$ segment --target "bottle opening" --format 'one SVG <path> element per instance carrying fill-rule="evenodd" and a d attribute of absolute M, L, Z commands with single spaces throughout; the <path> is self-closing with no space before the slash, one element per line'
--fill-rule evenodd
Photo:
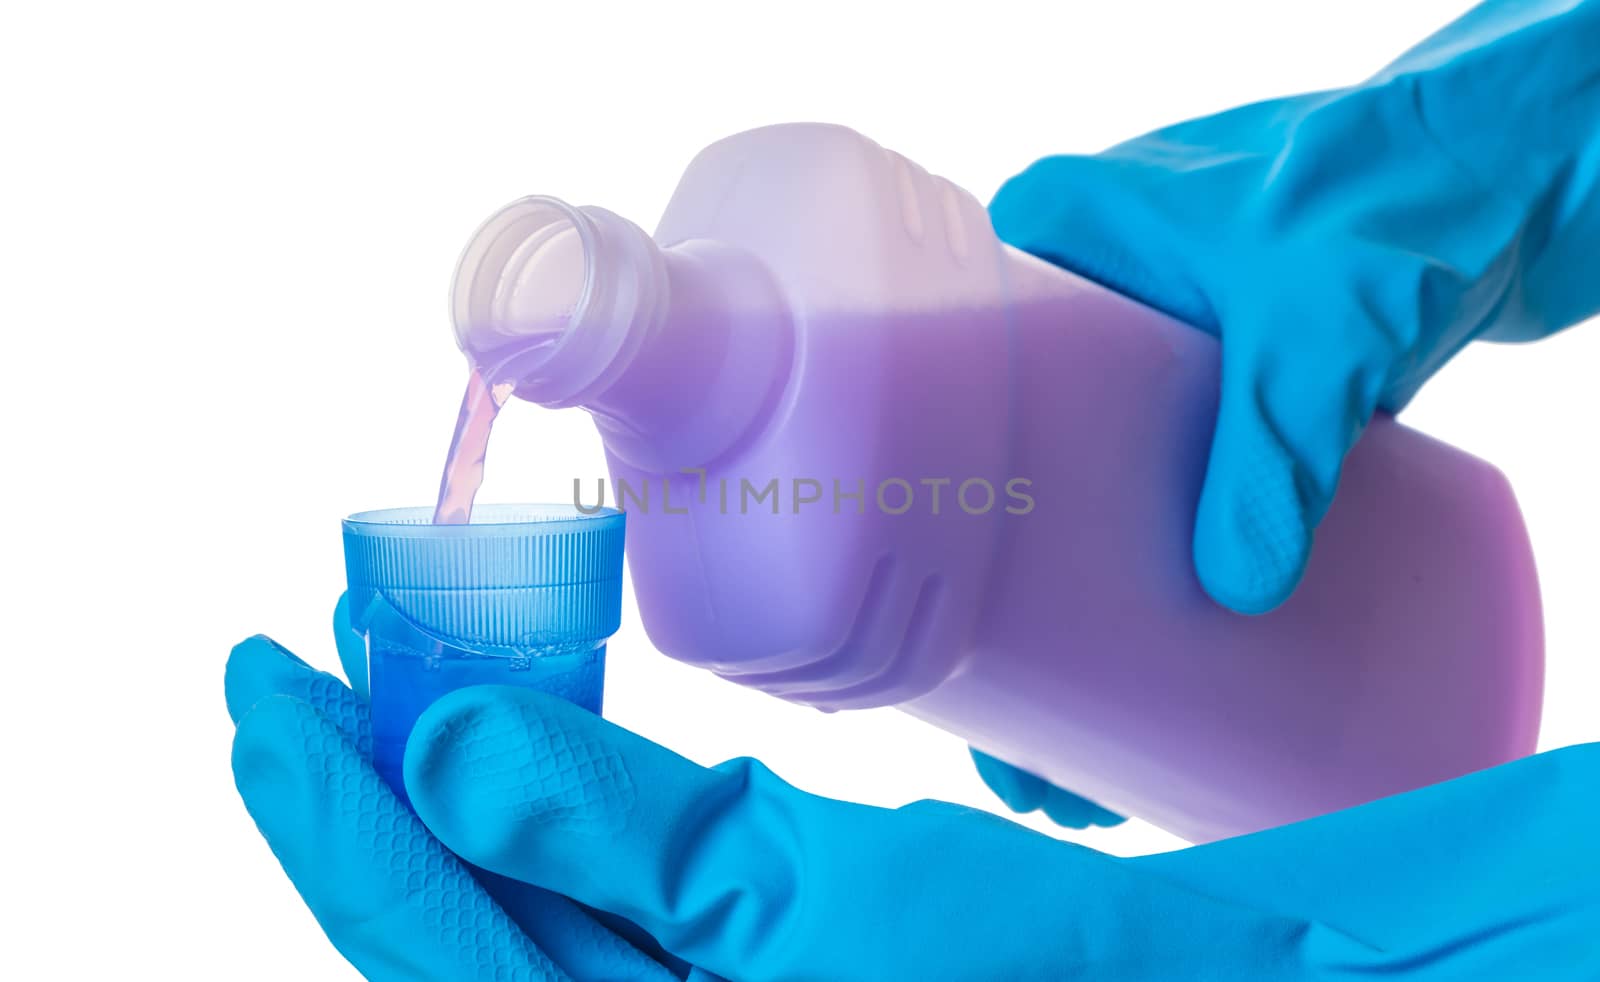
<path fill-rule="evenodd" d="M 479 228 L 459 260 L 452 292 L 452 318 L 457 340 L 474 368 L 492 386 L 511 382 L 517 396 L 548 406 L 577 405 L 613 381 L 662 317 L 667 303 L 668 283 L 665 261 L 653 239 L 639 227 L 604 209 L 588 206 L 577 209 L 549 196 L 524 197 L 499 211 Z"/>
<path fill-rule="evenodd" d="M 476 363 L 487 366 L 514 358 L 526 365 L 529 358 L 550 353 L 571 327 L 591 288 L 591 258 L 595 250 L 590 225 L 578 211 L 553 198 L 534 196 L 515 201 L 487 220 L 474 235 L 459 261 L 452 293 L 452 318 L 459 345 Z"/>

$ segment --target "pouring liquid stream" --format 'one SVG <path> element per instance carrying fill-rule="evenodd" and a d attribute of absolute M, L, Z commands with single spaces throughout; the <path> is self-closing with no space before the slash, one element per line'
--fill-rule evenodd
<path fill-rule="evenodd" d="M 516 385 L 511 380 L 491 382 L 491 375 L 480 366 L 474 366 L 470 374 L 442 476 L 433 520 L 434 524 L 466 524 L 470 522 L 473 503 L 482 482 L 488 441 L 495 419 Z"/>
<path fill-rule="evenodd" d="M 530 686 L 559 696 L 597 714 L 601 711 L 604 645 L 553 651 L 547 646 L 517 641 L 496 645 L 438 636 L 412 622 L 403 612 L 386 601 L 373 605 L 383 629 L 369 635 L 368 672 L 376 697 L 372 716 L 375 765 L 391 787 L 405 799 L 403 763 L 406 742 L 418 717 L 441 695 L 464 687 L 483 684 Z M 503 360 L 491 359 L 488 366 L 474 356 L 441 480 L 432 524 L 465 525 L 471 522 L 474 500 L 483 480 L 486 452 L 495 419 L 516 388 L 516 375 Z M 526 350 L 537 352 L 544 345 L 536 343 Z"/>

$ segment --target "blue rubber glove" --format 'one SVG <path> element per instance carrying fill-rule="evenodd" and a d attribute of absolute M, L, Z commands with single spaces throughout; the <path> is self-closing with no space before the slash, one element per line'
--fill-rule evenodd
<path fill-rule="evenodd" d="M 1215 600 L 1242 613 L 1266 612 L 1286 599 L 1304 571 L 1315 527 L 1330 506 L 1344 457 L 1375 410 L 1396 411 L 1454 354 L 1472 339 L 1537 339 L 1600 312 L 1600 0 L 1488 0 L 1359 86 L 1260 103 L 1162 129 L 1095 155 L 1047 157 L 1004 185 L 989 208 L 1002 240 L 1137 298 L 1222 339 L 1222 385 L 1219 413 L 1192 546 L 1199 580 Z"/>
<path fill-rule="evenodd" d="M 1043 836 L 984 813 L 931 801 L 888 810 L 823 799 L 795 790 L 750 759 L 706 769 L 558 699 L 521 688 L 485 687 L 453 692 L 424 713 L 408 745 L 404 777 L 417 814 L 407 812 L 370 767 L 362 701 L 350 690 L 259 637 L 236 647 L 227 671 L 228 705 L 238 721 L 233 764 L 240 794 L 282 864 L 337 948 L 372 979 L 650 979 L 686 972 L 685 961 L 738 980 L 1028 979 L 1175 980 L 1593 978 L 1600 969 L 1600 833 L 1600 746 L 1572 748 L 1293 826 L 1170 854 L 1125 861 Z"/>
<path fill-rule="evenodd" d="M 1108 810 L 1085 798 L 1059 788 L 1037 776 L 972 748 L 971 754 L 981 779 L 1013 812 L 1026 813 L 1042 810 L 1055 824 L 1068 828 L 1113 827 L 1127 821 L 1124 817 Z"/>
<path fill-rule="evenodd" d="M 333 621 L 341 661 L 358 694 L 333 676 L 315 670 L 264 636 L 236 645 L 228 661 L 224 686 L 229 714 L 239 726 L 233 753 L 238 788 L 264 837 L 336 948 L 367 978 L 377 980 L 612 980 L 716 982 L 716 976 L 695 970 L 665 952 L 636 926 L 589 912 L 564 897 L 471 867 L 449 853 L 389 788 L 373 769 L 371 724 L 367 706 L 365 641 L 350 625 L 345 597 L 341 597 Z"/>

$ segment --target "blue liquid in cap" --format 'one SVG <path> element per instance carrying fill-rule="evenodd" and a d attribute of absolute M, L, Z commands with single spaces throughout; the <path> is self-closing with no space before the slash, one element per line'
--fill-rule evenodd
<path fill-rule="evenodd" d="M 405 645 L 393 644 L 376 632 L 369 638 L 369 673 L 373 695 L 372 710 L 374 761 L 381 776 L 404 797 L 402 776 L 405 745 L 417 719 L 435 700 L 454 690 L 476 685 L 506 685 L 530 687 L 553 694 L 599 715 L 602 709 L 605 645 L 582 652 L 519 657 L 487 656 L 443 645 L 433 652 L 422 652 Z"/>

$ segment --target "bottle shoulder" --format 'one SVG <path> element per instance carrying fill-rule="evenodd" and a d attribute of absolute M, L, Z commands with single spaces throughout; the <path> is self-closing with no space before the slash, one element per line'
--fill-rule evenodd
<path fill-rule="evenodd" d="M 736 245 L 758 256 L 782 283 L 798 308 L 858 311 L 992 306 L 1004 299 L 1006 253 L 994 234 L 985 209 L 970 193 L 844 126 L 804 123 L 766 127 L 731 136 L 706 148 L 690 163 L 657 229 L 655 238 L 666 247 L 692 239 L 711 239 Z"/>

